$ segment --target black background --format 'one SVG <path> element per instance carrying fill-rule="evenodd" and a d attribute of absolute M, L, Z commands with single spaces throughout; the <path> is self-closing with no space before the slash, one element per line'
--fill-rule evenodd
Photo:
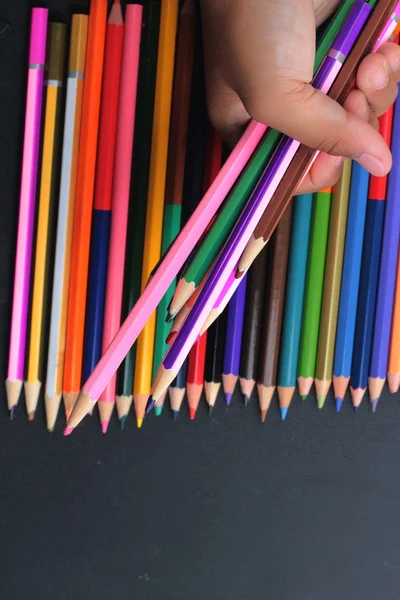
<path fill-rule="evenodd" d="M 21 401 L 16 421 L 9 423 L 4 390 L 0 385 L 0 597 L 9 600 L 35 599 L 136 600 L 338 600 L 383 600 L 400 597 L 400 398 L 385 394 L 374 416 L 365 401 L 356 416 L 347 401 L 339 415 L 334 414 L 332 397 L 322 412 L 317 410 L 314 398 L 303 403 L 296 397 L 286 423 L 281 425 L 276 405 L 272 407 L 265 425 L 260 425 L 255 398 L 245 411 L 237 396 L 228 410 L 220 400 L 210 420 L 203 404 L 193 424 L 183 413 L 175 425 L 166 410 L 161 418 L 149 417 L 141 431 L 136 430 L 132 415 L 123 434 L 114 419 L 107 436 L 101 436 L 97 418 L 88 419 L 70 438 L 63 438 L 61 419 L 55 434 L 47 434 L 42 406 L 34 423 L 27 423 Z M 0 13 L 12 26 L 0 39 L 0 366 L 5 378 L 18 203 L 29 27 L 31 0 L 0 0 Z M 51 18 L 69 20 L 73 10 L 88 11 L 88 4 L 53 0 L 44 5 L 51 9 Z"/>

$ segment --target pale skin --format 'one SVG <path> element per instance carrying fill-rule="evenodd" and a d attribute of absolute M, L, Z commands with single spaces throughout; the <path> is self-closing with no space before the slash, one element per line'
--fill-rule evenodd
<path fill-rule="evenodd" d="M 232 145 L 237 141 L 250 118 L 260 121 L 314 148 L 322 151 L 297 193 L 308 193 L 329 187 L 335 183 L 340 175 L 343 157 L 353 158 L 374 175 L 382 176 L 388 173 L 392 164 L 391 153 L 378 131 L 378 118 L 395 102 L 400 76 L 400 47 L 389 42 L 375 54 L 365 58 L 358 70 L 355 89 L 348 96 L 343 107 L 311 87 L 315 54 L 315 29 L 340 5 L 340 0 L 201 0 L 208 104 L 211 121 L 225 140 Z"/>

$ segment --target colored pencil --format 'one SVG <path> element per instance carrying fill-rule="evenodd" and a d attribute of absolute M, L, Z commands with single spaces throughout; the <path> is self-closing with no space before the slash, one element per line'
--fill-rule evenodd
<path fill-rule="evenodd" d="M 400 192 L 400 170 L 395 168 L 389 173 L 383 235 L 376 308 L 369 375 L 369 391 L 372 409 L 375 412 L 386 379 L 389 351 L 391 326 L 392 320 L 399 244 L 400 226 L 400 204 L 398 200 Z M 398 96 L 394 108 L 392 142 L 393 164 L 397 166 L 400 162 L 400 97 Z"/>
<path fill-rule="evenodd" d="M 300 146 L 293 139 L 283 138 L 268 168 L 264 174 L 214 265 L 189 315 L 175 339 L 164 360 L 153 388 L 152 398 L 156 403 L 181 365 L 202 327 L 209 313 L 229 278 L 250 238 L 258 221 L 264 212 Z M 374 41 L 371 30 L 376 32 L 380 30 L 391 6 L 382 6 L 383 12 L 373 13 L 365 32 L 355 50 L 361 56 L 365 50 L 364 44 L 368 37 L 368 44 Z M 365 15 L 362 11 L 371 7 L 363 6 L 355 17 L 355 24 L 349 27 L 350 31 L 344 35 L 341 44 L 338 44 L 340 53 L 347 52 L 351 48 L 350 40 L 358 35 L 364 23 Z M 320 70 L 314 84 L 323 91 L 330 90 L 332 70 L 341 70 L 337 64 L 330 63 L 329 68 Z M 278 193 L 274 198 L 273 204 L 278 206 L 283 210 L 287 203 L 280 204 L 285 195 L 281 197 Z M 293 183 L 295 188 L 309 164 L 308 158 L 304 168 L 299 172 L 297 182 Z M 340 94 L 340 87 L 344 92 L 341 78 L 334 93 Z M 351 72 L 356 66 L 357 60 L 350 60 Z M 307 156 L 310 151 L 306 149 L 303 151 Z M 237 270 L 237 278 L 243 271 Z M 347 83 L 350 83 L 350 78 L 347 74 Z"/>
<path fill-rule="evenodd" d="M 128 4 L 126 7 L 119 96 L 118 119 L 116 135 L 115 160 L 112 190 L 111 209 L 111 223 L 107 273 L 107 279 L 102 347 L 104 353 L 120 326 L 124 277 L 124 262 L 125 258 L 131 178 L 131 166 L 133 147 L 140 46 L 143 8 L 138 4 Z M 109 383 L 100 398 L 99 411 L 103 428 L 106 432 L 115 402 L 116 392 L 116 375 Z"/>
<path fill-rule="evenodd" d="M 168 155 L 162 240 L 162 255 L 164 255 L 180 231 L 181 225 L 184 175 L 192 79 L 195 34 L 196 6 L 193 0 L 186 0 L 181 12 L 177 44 L 177 55 L 175 73 L 175 79 L 172 103 L 170 141 Z M 153 378 L 168 347 L 165 341 L 171 329 L 171 325 L 165 318 L 168 306 L 173 296 L 175 282 L 173 282 L 161 301 L 157 310 L 155 342 L 154 347 L 153 372 Z M 162 407 L 160 403 L 156 407 L 156 416 L 161 414 Z"/>
<path fill-rule="evenodd" d="M 172 383 L 169 389 L 169 393 L 170 405 L 174 421 L 177 419 L 184 398 L 186 393 L 187 366 L 187 359 L 183 364 L 176 377 Z"/>
<path fill-rule="evenodd" d="M 333 385 L 336 402 L 336 409 L 339 411 L 350 380 L 351 368 L 354 344 L 355 322 L 356 318 L 363 242 L 369 179 L 369 175 L 367 171 L 354 162 L 352 166 L 351 182 L 345 245 L 342 277 L 336 340 L 333 374 Z"/>
<path fill-rule="evenodd" d="M 390 350 L 388 368 L 388 383 L 391 393 L 397 393 L 400 386 L 400 255 L 399 255 L 397 267 L 396 282 L 393 316 L 392 325 Z"/>
<path fill-rule="evenodd" d="M 28 337 L 26 378 L 24 386 L 27 412 L 29 420 L 34 419 L 44 374 L 44 363 L 46 356 L 48 325 L 48 313 L 45 308 L 53 266 L 54 255 L 53 232 L 56 199 L 59 192 L 60 174 L 60 146 L 61 138 L 64 65 L 67 26 L 61 23 L 50 23 L 48 33 L 49 42 L 48 47 L 46 91 L 43 143 L 42 151 L 38 217 L 33 276 L 33 287 L 31 303 L 29 333 Z"/>
<path fill-rule="evenodd" d="M 158 43 L 161 6 L 159 0 L 143 5 L 143 26 L 140 56 L 137 103 L 137 114 L 141 116 L 136 120 L 134 136 L 135 144 L 133 149 L 129 215 L 128 220 L 127 249 L 125 258 L 123 296 L 122 319 L 126 318 L 140 295 L 141 283 L 141 267 L 143 250 L 149 173 L 153 122 Z M 136 350 L 136 345 L 132 345 L 117 375 L 117 395 L 116 400 L 118 416 L 123 427 L 133 401 L 133 381 Z"/>
<path fill-rule="evenodd" d="M 204 376 L 204 387 L 206 399 L 209 409 L 210 416 L 216 402 L 222 383 L 222 373 L 225 341 L 226 337 L 226 312 L 223 312 L 208 330 L 207 335 L 207 341 L 206 356 Z"/>
<path fill-rule="evenodd" d="M 350 389 L 355 409 L 360 405 L 368 384 L 368 373 L 371 354 L 372 339 L 381 252 L 387 181 L 387 177 L 371 177 L 367 202 L 362 259 L 360 275 L 359 292 L 354 339 L 354 350 L 352 360 Z M 390 147 L 391 137 L 393 114 L 393 107 L 387 113 L 380 118 L 380 132 Z"/>
<path fill-rule="evenodd" d="M 247 273 L 242 279 L 228 306 L 225 349 L 222 376 L 222 380 L 226 403 L 229 407 L 239 376 L 239 370 L 243 331 L 245 304 L 247 284 Z"/>
<path fill-rule="evenodd" d="M 304 301 L 297 376 L 300 396 L 304 399 L 308 396 L 314 380 L 317 354 L 318 338 L 320 323 L 321 310 L 328 236 L 332 189 L 326 189 L 314 194 L 307 271 Z"/>
<path fill-rule="evenodd" d="M 28 307 L 29 301 L 32 252 L 32 244 L 35 212 L 39 149 L 42 117 L 42 104 L 48 16 L 48 10 L 39 8 L 32 9 L 31 24 L 28 77 L 27 88 L 24 139 L 17 238 L 11 323 L 8 369 L 6 383 L 7 400 L 11 418 L 13 418 L 15 410 L 21 391 L 24 378 Z"/>
<path fill-rule="evenodd" d="M 178 284 L 170 310 L 172 315 L 177 313 L 199 284 L 233 226 L 273 153 L 281 136 L 279 132 L 270 129 L 265 135 L 259 147 L 241 176 L 213 224 L 201 244 L 199 249 L 194 255 Z M 350 10 L 355 0 L 348 0 L 343 3 L 321 41 L 317 51 L 314 70 L 317 71 Z"/>
<path fill-rule="evenodd" d="M 79 400 L 65 430 L 64 434 L 68 436 L 94 405 L 105 386 L 138 336 L 148 316 L 156 307 L 160 299 L 198 241 L 247 161 L 249 156 L 261 138 L 265 130 L 264 126 L 258 127 L 257 123 L 251 122 L 221 170 L 213 184 L 150 280 L 143 293 L 89 379 L 82 388 Z M 365 26 L 361 35 L 331 90 L 331 97 L 342 102 L 354 82 L 355 72 L 362 58 L 372 49 L 376 49 L 386 39 L 381 33 L 383 28 L 387 34 L 391 36 L 392 30 L 386 25 L 396 23 L 397 13 L 391 13 L 398 5 L 391 1 L 388 5 L 378 5 Z M 222 280 L 208 298 L 209 286 L 204 292 L 209 302 L 204 306 L 204 298 L 201 299 L 202 308 L 199 322 L 191 334 L 188 343 L 193 343 L 197 328 L 202 326 L 202 320 L 208 313 L 222 289 Z M 173 369 L 160 380 L 156 396 L 161 397 L 163 386 L 167 387 L 174 377 Z M 180 355 L 174 367 L 178 370 L 184 359 L 184 355 Z M 304 169 L 300 172 L 298 181 L 304 173 Z M 257 210 L 254 218 L 258 218 L 260 214 Z M 269 193 L 275 189 L 273 185 Z M 260 211 L 265 206 L 261 204 Z M 241 244 L 238 249 L 242 250 Z"/>
<path fill-rule="evenodd" d="M 191 350 L 188 355 L 187 368 L 187 395 L 190 419 L 194 421 L 204 388 L 204 378 L 207 343 L 207 332 L 202 335 L 198 339 Z"/>
<path fill-rule="evenodd" d="M 244 321 L 239 373 L 239 382 L 244 401 L 246 407 L 249 402 L 256 382 L 257 370 L 257 361 L 260 344 L 261 327 L 263 314 L 267 259 L 267 251 L 265 250 L 259 256 L 250 269 L 248 274 L 247 281 L 246 297 Z"/>
<path fill-rule="evenodd" d="M 124 26 L 120 2 L 114 1 L 107 23 L 104 53 L 104 60 L 98 138 L 98 151 L 94 189 L 91 239 L 86 313 L 82 373 L 84 380 L 89 376 L 101 356 L 105 302 L 105 298 L 111 218 L 111 209 L 118 111 Z M 99 405 L 100 421 L 105 434 L 114 404 L 102 401 Z"/>
<path fill-rule="evenodd" d="M 315 384 L 317 396 L 318 407 L 322 409 L 332 382 L 333 363 L 337 325 L 345 240 L 351 175 L 351 161 L 345 160 L 341 177 L 333 189 L 327 249 L 325 273 L 323 288 L 323 296 L 318 341 L 318 345 L 315 374 Z"/>
<path fill-rule="evenodd" d="M 285 420 L 295 390 L 300 342 L 303 303 L 307 268 L 307 262 L 313 198 L 312 194 L 296 196 L 293 200 L 292 229 L 291 234 L 285 301 L 282 328 L 282 335 L 278 379 L 278 394 L 282 421 Z"/>
<path fill-rule="evenodd" d="M 260 340 L 260 351 L 257 380 L 257 385 L 261 416 L 261 421 L 265 421 L 270 404 L 276 388 L 283 312 L 285 295 L 292 215 L 292 203 L 290 203 L 271 239 L 271 245 L 268 251 L 269 257 L 265 287 L 265 305 L 262 323 L 262 330 Z"/>
<path fill-rule="evenodd" d="M 145 234 L 142 264 L 142 292 L 146 285 L 151 271 L 161 256 L 162 230 L 167 163 L 168 142 L 170 127 L 170 118 L 175 49 L 175 43 L 178 15 L 179 0 L 165 0 L 161 5 L 160 31 L 154 107 L 154 122 L 152 137 L 149 182 L 147 201 Z M 135 373 L 134 378 L 134 400 L 137 425 L 141 427 L 145 413 L 146 404 L 151 390 L 156 315 L 152 313 L 137 341 Z"/>
<path fill-rule="evenodd" d="M 85 67 L 88 25 L 88 15 L 73 15 L 69 59 L 63 144 L 59 204 L 58 209 L 54 275 L 53 280 L 47 367 L 45 393 L 45 404 L 48 430 L 53 431 L 61 400 L 66 336 L 66 325 L 72 246 L 72 230 L 74 215 L 78 151 L 81 125 L 81 116 Z"/>
<path fill-rule="evenodd" d="M 81 134 L 79 148 L 75 209 L 72 239 L 72 251 L 66 335 L 66 346 L 63 385 L 63 393 L 67 416 L 76 402 L 81 382 L 82 366 L 89 258 L 91 228 L 99 122 L 100 105 L 107 13 L 107 0 L 92 0 L 89 19 L 86 65 L 86 75 L 84 85 Z"/>
<path fill-rule="evenodd" d="M 346 19 L 343 27 L 336 37 L 333 43 L 329 54 L 325 58 L 317 75 L 317 80 L 323 79 L 326 73 L 330 71 L 334 80 L 337 69 L 341 69 L 341 63 L 336 65 L 336 70 L 333 65 L 338 59 L 332 57 L 339 56 L 338 52 L 346 58 L 372 11 L 372 6 L 375 2 L 370 3 L 361 0 L 357 0 L 352 7 Z M 243 272 L 246 270 L 260 250 L 267 242 L 269 238 L 266 234 L 267 226 L 271 215 L 264 213 L 261 218 L 255 229 L 251 239 L 243 254 L 239 263 L 238 271 Z M 328 92 L 332 83 L 331 78 Z"/>

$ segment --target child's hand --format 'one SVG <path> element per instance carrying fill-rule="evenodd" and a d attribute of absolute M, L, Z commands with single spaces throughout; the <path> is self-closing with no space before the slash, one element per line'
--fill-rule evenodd
<path fill-rule="evenodd" d="M 337 0 L 247 0 L 201 0 L 203 21 L 207 90 L 210 117 L 214 125 L 225 139 L 232 144 L 237 140 L 250 117 L 267 124 L 308 145 L 323 151 L 298 191 L 302 193 L 325 188 L 334 184 L 341 172 L 341 157 L 350 157 L 356 160 L 375 176 L 385 175 L 391 169 L 391 153 L 377 130 L 377 117 L 384 113 L 397 98 L 397 84 L 400 80 L 400 48 L 394 44 L 386 44 L 377 54 L 366 57 L 360 66 L 357 76 L 357 88 L 347 98 L 344 108 L 311 86 L 315 53 L 315 28 L 340 4 Z"/>

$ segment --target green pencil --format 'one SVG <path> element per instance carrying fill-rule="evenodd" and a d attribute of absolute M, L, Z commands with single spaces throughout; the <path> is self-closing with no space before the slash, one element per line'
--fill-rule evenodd
<path fill-rule="evenodd" d="M 125 271 L 124 292 L 122 314 L 123 319 L 127 316 L 140 295 L 141 285 L 141 266 L 143 250 L 151 146 L 155 87 L 161 3 L 157 1 L 152 1 L 144 7 L 142 42 L 138 84 L 137 107 L 137 114 L 141 116 L 136 120 L 135 135 L 135 140 L 132 163 L 132 181 L 128 229 L 128 240 L 125 264 Z M 117 378 L 117 396 L 116 400 L 118 415 L 123 426 L 132 403 L 133 395 L 133 382 L 135 358 L 135 346 L 133 346 L 120 367 Z"/>
<path fill-rule="evenodd" d="M 269 129 L 266 133 L 256 152 L 225 203 L 219 214 L 184 273 L 179 282 L 169 309 L 170 317 L 176 315 L 189 298 L 200 283 L 222 245 L 225 241 L 272 155 L 281 137 L 279 132 Z M 348 0 L 343 2 L 324 35 L 318 47 L 316 55 L 314 72 L 318 69 L 322 61 L 354 3 L 354 0 Z"/>
<path fill-rule="evenodd" d="M 300 395 L 304 400 L 308 395 L 314 381 L 320 320 L 325 267 L 332 189 L 327 189 L 319 192 L 314 195 L 310 238 L 305 293 L 303 310 L 298 369 L 298 382 Z"/>
<path fill-rule="evenodd" d="M 171 130 L 167 170 L 162 241 L 162 254 L 163 256 L 179 232 L 181 227 L 183 189 L 190 102 L 191 92 L 196 25 L 195 2 L 185 2 L 186 10 L 182 12 L 180 19 L 177 46 L 177 54 L 171 117 Z M 157 371 L 168 348 L 165 341 L 170 331 L 172 323 L 166 323 L 165 316 L 175 288 L 175 281 L 161 300 L 157 310 L 153 366 L 153 380 L 156 376 Z M 161 415 L 164 403 L 160 402 L 155 407 L 156 416 Z"/>

